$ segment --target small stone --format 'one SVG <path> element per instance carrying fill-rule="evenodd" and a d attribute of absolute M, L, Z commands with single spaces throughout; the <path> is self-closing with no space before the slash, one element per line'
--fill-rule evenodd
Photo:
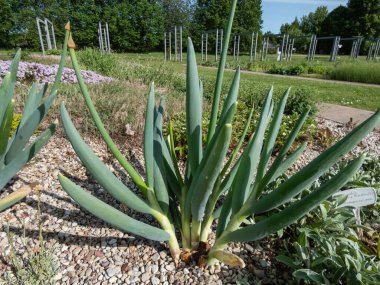
<path fill-rule="evenodd" d="M 264 270 L 254 269 L 254 273 L 256 277 L 257 276 L 259 278 L 263 278 L 265 276 L 265 272 Z"/>
<path fill-rule="evenodd" d="M 245 245 L 245 249 L 249 252 L 253 253 L 254 252 L 254 248 L 250 245 L 246 243 Z"/>
<path fill-rule="evenodd" d="M 165 269 L 169 271 L 174 271 L 175 269 L 175 265 L 172 263 L 168 265 L 166 265 Z"/>
<path fill-rule="evenodd" d="M 152 256 L 152 259 L 153 261 L 157 261 L 160 257 L 161 256 L 157 253 L 156 253 Z"/>
<path fill-rule="evenodd" d="M 167 255 L 168 254 L 164 251 L 161 251 L 160 254 L 161 259 L 165 259 Z"/>
<path fill-rule="evenodd" d="M 158 271 L 158 265 L 154 264 L 154 266 L 153 264 L 151 269 L 153 274 L 157 273 Z"/>
<path fill-rule="evenodd" d="M 96 250 L 94 254 L 95 254 L 96 257 L 100 257 L 104 256 L 103 252 L 98 250 Z"/>
<path fill-rule="evenodd" d="M 143 282 L 145 282 L 149 280 L 151 275 L 151 274 L 147 272 L 143 274 L 142 273 L 141 280 Z"/>
<path fill-rule="evenodd" d="M 111 239 L 108 243 L 111 245 L 113 245 L 117 243 L 117 240 L 115 239 Z"/>
<path fill-rule="evenodd" d="M 121 268 L 119 267 L 111 267 L 107 269 L 106 272 L 109 277 L 112 277 L 117 274 L 121 271 Z"/>
<path fill-rule="evenodd" d="M 109 282 L 111 284 L 113 284 L 117 282 L 117 277 L 115 276 L 111 278 L 110 277 Z"/>
<path fill-rule="evenodd" d="M 154 285 L 156 285 L 160 284 L 160 280 L 156 277 L 152 277 L 151 279 L 151 283 Z"/>
<path fill-rule="evenodd" d="M 123 264 L 121 267 L 121 271 L 124 272 L 128 272 L 129 270 L 129 265 L 127 264 Z"/>
<path fill-rule="evenodd" d="M 266 266 L 267 268 L 268 264 L 266 260 L 262 259 L 261 258 L 260 263 L 261 267 L 265 268 Z"/>
<path fill-rule="evenodd" d="M 189 270 L 186 268 L 184 268 L 183 272 L 185 275 L 189 274 Z"/>

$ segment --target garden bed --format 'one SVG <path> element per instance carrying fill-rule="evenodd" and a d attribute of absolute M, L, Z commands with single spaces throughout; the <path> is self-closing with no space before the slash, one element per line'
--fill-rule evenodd
<path fill-rule="evenodd" d="M 76 203 L 62 190 L 57 178 L 58 173 L 62 172 L 72 177 L 75 182 L 91 191 L 98 197 L 110 204 L 120 208 L 117 202 L 108 196 L 88 174 L 78 159 L 68 141 L 63 136 L 55 136 L 43 150 L 25 167 L 18 174 L 6 188 L 6 194 L 26 183 L 39 182 L 42 187 L 40 198 L 42 217 L 42 232 L 47 248 L 53 249 L 54 263 L 57 267 L 54 277 L 56 284 L 232 284 L 239 280 L 245 280 L 253 284 L 261 279 L 263 284 L 287 284 L 292 283 L 291 271 L 275 259 L 281 244 L 280 240 L 276 235 L 256 243 L 232 244 L 228 249 L 242 258 L 247 265 L 244 269 L 228 267 L 224 265 L 218 265 L 214 268 L 200 268 L 196 266 L 189 266 L 182 263 L 176 268 L 165 244 L 142 239 L 119 231 L 84 211 L 80 210 Z M 9 262 L 11 253 L 6 231 L 9 224 L 9 232 L 14 235 L 16 252 L 21 260 L 26 261 L 30 252 L 37 252 L 41 250 L 39 246 L 38 205 L 38 196 L 35 192 L 23 202 L 0 214 L 2 230 L 0 234 L 0 280 L 12 275 Z M 104 142 L 88 136 L 86 140 L 95 152 L 126 185 L 137 192 L 136 187 L 122 171 L 120 166 L 107 151 Z M 372 133 L 358 146 L 352 152 L 359 153 L 363 151 L 370 151 L 379 158 L 380 154 L 380 133 Z M 141 147 L 127 145 L 120 142 L 123 152 L 143 175 L 143 157 Z M 341 136 L 348 132 L 348 127 L 326 120 L 318 119 L 318 128 L 328 128 L 335 136 Z M 322 149 L 315 143 L 306 150 L 294 168 L 298 168 L 314 158 Z M 129 209 L 123 210 L 131 216 L 150 224 L 156 225 L 152 218 L 134 212 Z M 29 253 L 22 244 L 23 239 L 27 246 Z"/>

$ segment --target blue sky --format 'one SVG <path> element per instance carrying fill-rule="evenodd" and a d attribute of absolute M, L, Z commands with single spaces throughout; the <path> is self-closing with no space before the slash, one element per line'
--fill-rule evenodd
<path fill-rule="evenodd" d="M 330 11 L 340 5 L 346 5 L 348 1 L 346 0 L 262 0 L 263 12 L 263 32 L 270 31 L 274 33 L 279 33 L 280 29 L 280 26 L 284 23 L 293 21 L 296 16 L 299 18 L 302 16 L 314 11 L 317 7 L 322 5 L 327 6 Z"/>

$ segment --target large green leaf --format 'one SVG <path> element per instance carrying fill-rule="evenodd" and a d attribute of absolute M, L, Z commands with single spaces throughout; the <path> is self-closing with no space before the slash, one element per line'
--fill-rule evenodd
<path fill-rule="evenodd" d="M 216 180 L 218 177 L 223 166 L 224 159 L 226 155 L 228 150 L 232 132 L 232 127 L 230 124 L 226 124 L 219 134 L 217 138 L 215 143 L 205 157 L 205 162 L 204 167 L 201 172 L 197 175 L 189 189 L 189 196 L 188 201 L 191 201 L 191 207 L 193 218 L 197 221 L 201 221 L 203 217 L 206 204 L 211 193 Z"/>
<path fill-rule="evenodd" d="M 145 213 L 151 213 L 151 209 L 149 205 L 134 193 L 118 179 L 115 176 L 100 160 L 90 148 L 83 140 L 73 124 L 67 111 L 63 103 L 61 103 L 60 109 L 63 127 L 68 138 L 78 156 L 84 165 L 91 174 L 107 192 L 120 202 L 138 211 Z"/>
<path fill-rule="evenodd" d="M 272 121 L 269 129 L 267 138 L 264 144 L 258 168 L 256 177 L 256 181 L 260 180 L 264 176 L 266 168 L 269 162 L 274 146 L 279 131 L 281 126 L 281 122 L 283 117 L 283 114 L 289 93 L 290 89 L 288 89 L 282 97 L 274 113 Z"/>
<path fill-rule="evenodd" d="M 154 124 L 153 144 L 154 166 L 154 188 L 155 194 L 160 206 L 164 213 L 168 213 L 169 201 L 169 195 L 167 189 L 167 179 L 166 170 L 164 165 L 163 152 L 164 147 L 166 147 L 162 132 L 163 119 L 164 113 L 164 100 L 165 99 L 161 98 Z"/>
<path fill-rule="evenodd" d="M 7 183 L 29 160 L 33 158 L 36 153 L 42 148 L 54 133 L 56 126 L 55 124 L 51 124 L 49 128 L 42 133 L 32 144 L 28 145 L 25 149 L 18 153 L 16 157 L 8 164 L 1 170 L 0 183 L 0 191 Z"/>
<path fill-rule="evenodd" d="M 352 131 L 337 143 L 321 154 L 306 166 L 283 183 L 274 191 L 273 191 L 259 200 L 249 204 L 245 212 L 248 216 L 250 212 L 249 208 L 253 210 L 253 213 L 261 213 L 272 209 L 288 201 L 293 197 L 298 194 L 312 183 L 324 173 L 344 155 L 351 150 L 367 135 L 369 134 L 380 121 L 380 109 L 378 111 Z"/>
<path fill-rule="evenodd" d="M 0 199 L 0 212 L 10 207 L 21 200 L 22 199 L 30 193 L 32 189 L 28 186 L 26 186 L 19 189 L 2 199 Z"/>
<path fill-rule="evenodd" d="M 154 157 L 153 144 L 154 122 L 155 107 L 154 88 L 153 82 L 150 87 L 149 95 L 147 99 L 146 114 L 145 118 L 144 141 L 144 153 L 145 163 L 147 182 L 148 187 L 154 188 Z"/>
<path fill-rule="evenodd" d="M 52 93 L 38 109 L 34 110 L 22 127 L 18 129 L 13 140 L 12 144 L 9 148 L 5 158 L 5 164 L 7 164 L 16 157 L 19 153 L 25 147 L 28 142 L 30 138 L 38 127 L 43 119 L 47 113 L 56 96 L 56 93 Z"/>
<path fill-rule="evenodd" d="M 218 68 L 215 86 L 212 108 L 208 130 L 207 139 L 207 144 L 210 143 L 215 133 L 217 123 L 217 119 L 219 108 L 220 98 L 222 90 L 223 80 L 228 51 L 230 42 L 230 38 L 233 24 L 237 0 L 232 0 L 229 16 L 228 20 L 227 27 L 224 32 L 223 44 L 222 51 Z"/>
<path fill-rule="evenodd" d="M 17 77 L 17 72 L 19 63 L 21 56 L 21 51 L 22 50 L 18 49 L 15 55 L 9 68 L 9 71 L 5 76 L 2 81 L 2 83 L 0 89 L 0 122 L 1 122 L 4 116 L 4 114 L 13 96 Z"/>
<path fill-rule="evenodd" d="M 188 149 L 188 160 L 189 160 L 192 173 L 195 173 L 202 159 L 202 99 L 200 91 L 199 81 L 195 51 L 191 39 L 188 38 L 187 68 L 186 85 L 186 125 Z"/>
<path fill-rule="evenodd" d="M 331 179 L 297 202 L 292 204 L 280 212 L 274 214 L 267 218 L 263 219 L 256 223 L 228 233 L 223 238 L 223 243 L 232 242 L 246 242 L 260 239 L 281 229 L 293 223 L 298 219 L 302 217 L 341 188 L 348 182 L 361 166 L 364 160 L 364 156 L 360 156 L 343 169 Z"/>
<path fill-rule="evenodd" d="M 124 169 L 125 169 L 142 192 L 145 194 L 147 193 L 147 186 L 142 178 L 117 147 L 108 133 L 103 124 L 93 104 L 86 85 L 82 76 L 80 70 L 79 64 L 78 64 L 75 52 L 73 48 L 69 48 L 70 55 L 72 60 L 73 67 L 79 84 L 81 91 L 94 122 L 104 140 L 108 147 Z"/>
<path fill-rule="evenodd" d="M 90 194 L 67 178 L 60 174 L 58 178 L 62 186 L 67 193 L 82 207 L 95 216 L 103 220 L 117 228 L 123 231 L 129 232 L 146 238 L 151 240 L 162 241 L 169 240 L 170 236 L 167 232 L 136 220 L 130 217 Z"/>
<path fill-rule="evenodd" d="M 272 95 L 273 97 L 273 88 L 271 88 L 266 98 L 261 116 L 253 138 L 243 153 L 239 165 L 236 175 L 231 187 L 233 192 L 232 209 L 233 214 L 240 210 L 243 204 L 247 198 L 249 194 L 250 186 L 253 180 L 259 160 L 264 138 L 265 131 L 270 118 L 273 106 Z"/>
<path fill-rule="evenodd" d="M 8 142 L 10 134 L 12 123 L 14 107 L 14 102 L 15 101 L 11 100 L 8 105 L 8 106 L 4 115 L 4 117 L 0 124 L 0 161 L 2 161 L 2 159 L 7 149 Z M 1 162 L 0 165 L 2 164 Z"/>

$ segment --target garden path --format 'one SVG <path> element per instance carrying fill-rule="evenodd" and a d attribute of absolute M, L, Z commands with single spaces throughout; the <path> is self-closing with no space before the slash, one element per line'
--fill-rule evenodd
<path fill-rule="evenodd" d="M 344 124 L 350 124 L 354 126 L 358 125 L 360 123 L 372 115 L 375 112 L 355 108 L 344 106 L 328 103 L 318 103 L 318 110 L 317 116 L 326 119 L 330 120 Z M 375 130 L 380 133 L 380 124 L 378 124 Z"/>
<path fill-rule="evenodd" d="M 287 75 L 273 74 L 262 72 L 255 71 L 241 70 L 241 73 L 251 74 L 263 76 L 269 76 L 281 78 L 288 78 L 295 79 L 312 81 L 316 81 L 334 84 L 344 84 L 354 86 L 362 86 L 380 88 L 380 84 L 374 84 L 357 82 L 353 82 L 337 80 L 323 79 L 324 78 L 307 77 L 301 76 Z M 217 69 L 217 67 L 199 65 L 200 68 L 204 68 Z M 233 71 L 233 69 L 228 69 L 226 68 L 225 70 Z"/>

